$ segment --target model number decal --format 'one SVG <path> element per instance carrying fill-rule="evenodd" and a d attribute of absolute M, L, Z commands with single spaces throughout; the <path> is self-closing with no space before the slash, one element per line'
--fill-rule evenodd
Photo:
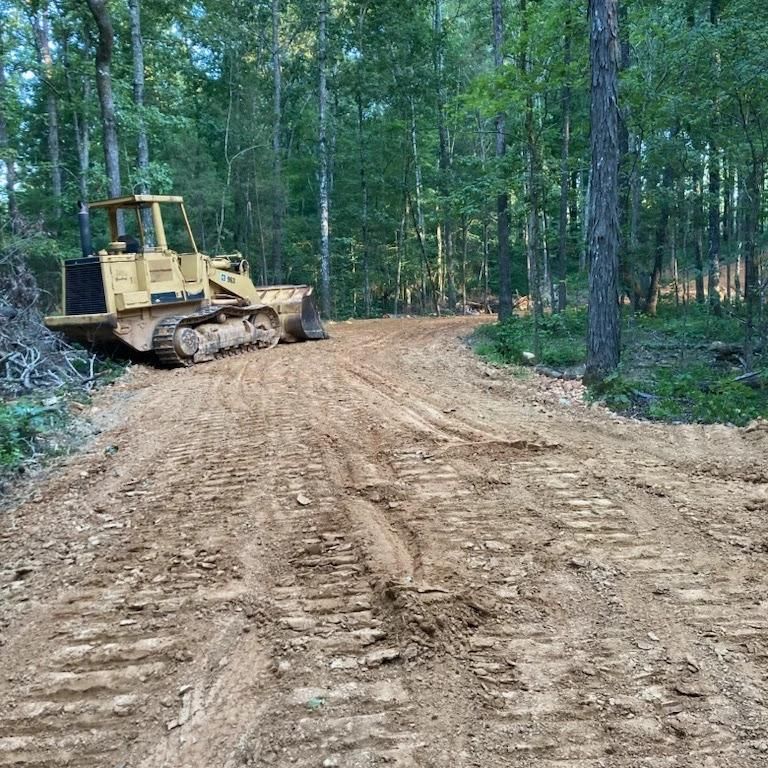
<path fill-rule="evenodd" d="M 220 282 L 227 283 L 236 283 L 235 277 L 221 271 L 219 276 Z"/>

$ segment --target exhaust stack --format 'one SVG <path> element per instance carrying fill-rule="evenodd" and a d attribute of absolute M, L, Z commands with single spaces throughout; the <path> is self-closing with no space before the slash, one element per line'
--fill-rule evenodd
<path fill-rule="evenodd" d="M 78 218 L 80 235 L 81 249 L 83 257 L 87 257 L 91 256 L 93 251 L 92 246 L 89 211 L 87 203 L 78 200 Z"/>

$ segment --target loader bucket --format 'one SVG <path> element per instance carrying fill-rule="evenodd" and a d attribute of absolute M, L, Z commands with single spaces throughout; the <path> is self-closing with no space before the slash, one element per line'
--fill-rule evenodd
<path fill-rule="evenodd" d="M 281 322 L 281 342 L 288 342 L 328 338 L 327 334 L 321 322 L 319 312 L 315 304 L 312 287 L 305 285 L 280 285 L 276 286 L 265 286 L 256 288 L 256 303 L 269 305 L 278 312 Z"/>

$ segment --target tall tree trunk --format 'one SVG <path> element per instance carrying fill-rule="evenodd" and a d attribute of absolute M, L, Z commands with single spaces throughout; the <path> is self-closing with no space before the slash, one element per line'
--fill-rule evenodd
<path fill-rule="evenodd" d="M 280 283 L 283 279 L 283 235 L 285 211 L 285 191 L 282 167 L 283 156 L 282 141 L 282 61 L 280 39 L 281 17 L 280 0 L 272 0 L 272 62 L 273 84 L 273 110 L 272 143 L 273 154 L 272 229 L 271 254 L 272 266 L 272 277 L 275 283 Z"/>
<path fill-rule="evenodd" d="M 88 182 L 89 160 L 89 122 L 85 106 L 89 103 L 91 92 L 91 79 L 80 75 L 74 75 L 68 61 L 68 47 L 65 41 L 63 47 L 63 62 L 65 73 L 68 100 L 72 115 L 72 127 L 78 163 L 78 170 L 77 174 L 79 201 L 88 201 Z M 81 94 L 76 92 L 76 88 Z"/>
<path fill-rule="evenodd" d="M 319 194 L 320 200 L 320 222 L 322 311 L 327 319 L 331 316 L 330 236 L 330 224 L 329 220 L 330 202 L 330 167 L 328 133 L 327 47 L 327 22 L 330 0 L 320 0 L 318 39 L 319 89 L 319 148 L 320 170 Z"/>
<path fill-rule="evenodd" d="M 708 289 L 708 297 L 711 311 L 716 315 L 721 315 L 720 282 L 720 254 L 721 246 L 720 223 L 720 187 L 721 183 L 720 168 L 720 159 L 716 141 L 711 139 L 709 149 L 709 164 L 708 249 L 709 274 Z M 710 24 L 714 26 L 718 25 L 721 0 L 710 0 Z M 715 51 L 713 64 L 716 71 L 719 76 L 719 54 Z M 713 107 L 713 118 L 717 119 L 717 103 Z"/>
<path fill-rule="evenodd" d="M 144 96 L 145 84 L 143 42 L 141 30 L 141 21 L 140 0 L 128 0 L 133 66 L 133 100 L 136 108 L 138 129 L 137 140 L 137 155 L 138 189 L 141 194 L 146 194 L 150 192 L 149 181 L 149 146 L 144 113 Z M 150 208 L 143 208 L 141 212 L 143 227 L 145 238 L 149 238 L 153 231 L 151 213 Z M 151 240 L 146 244 L 155 245 Z"/>
<path fill-rule="evenodd" d="M 704 304 L 706 300 L 704 276 L 705 271 L 704 262 L 704 231 L 705 227 L 703 205 L 703 168 L 694 180 L 693 213 L 692 218 L 694 245 L 695 280 L 696 304 Z"/>
<path fill-rule="evenodd" d="M 734 280 L 734 303 L 739 304 L 743 298 L 741 277 L 744 251 L 745 238 L 745 228 L 744 201 L 746 197 L 746 192 L 744 184 L 743 172 L 740 168 L 736 174 L 735 185 L 735 189 L 737 204 L 734 214 L 735 224 L 736 248 L 736 256 Z"/>
<path fill-rule="evenodd" d="M 426 285 L 430 286 L 433 307 L 435 314 L 440 315 L 439 295 L 437 284 L 433 276 L 428 256 L 425 240 L 425 223 L 422 200 L 423 192 L 423 185 L 421 168 L 418 151 L 417 130 L 416 122 L 415 103 L 412 95 L 410 99 L 411 115 L 410 134 L 415 180 L 416 207 L 410 206 L 411 214 L 414 219 L 414 227 L 422 256 L 423 272 L 423 294 L 425 307 L 428 291 Z"/>
<path fill-rule="evenodd" d="M 369 220 L 369 196 L 367 176 L 364 130 L 364 116 L 361 91 L 359 83 L 356 95 L 358 120 L 358 135 L 361 203 L 361 233 L 363 257 L 364 300 L 366 317 L 370 317 L 371 313 L 370 264 Z"/>
<path fill-rule="evenodd" d="M 723 197 L 723 219 L 722 248 L 726 262 L 726 299 L 730 304 L 732 289 L 732 253 L 733 231 L 733 174 L 730 165 L 726 164 L 725 171 L 724 187 L 722 191 Z"/>
<path fill-rule="evenodd" d="M 534 354 L 540 358 L 539 324 L 543 313 L 540 260 L 541 237 L 539 217 L 540 203 L 540 166 L 539 149 L 536 134 L 533 96 L 529 93 L 526 98 L 524 125 L 526 142 L 525 149 L 526 157 L 527 199 L 528 209 L 526 238 L 528 267 L 529 295 L 532 300 L 534 324 Z M 519 52 L 518 64 L 521 74 L 525 78 L 529 70 L 529 64 L 527 32 L 527 0 L 519 0 L 519 8 L 521 16 L 521 46 Z"/>
<path fill-rule="evenodd" d="M 462 253 L 461 276 L 461 300 L 462 314 L 466 314 L 467 310 L 467 274 L 468 252 L 468 222 L 465 213 L 462 217 Z"/>
<path fill-rule="evenodd" d="M 620 231 L 619 265 L 620 275 L 620 303 L 624 294 L 630 297 L 633 308 L 638 309 L 642 302 L 642 289 L 638 278 L 634 256 L 636 252 L 631 246 L 634 229 L 634 202 L 633 193 L 638 170 L 637 158 L 630 155 L 630 136 L 628 127 L 630 123 L 630 109 L 628 104 L 624 104 L 621 110 L 621 118 L 619 122 L 619 140 L 620 162 L 619 169 Z M 630 45 L 627 2 L 622 2 L 619 6 L 619 15 L 620 51 L 619 67 L 620 73 L 628 70 L 631 64 L 631 49 Z"/>
<path fill-rule="evenodd" d="M 752 370 L 754 344 L 755 321 L 759 310 L 760 296 L 760 290 L 757 259 L 757 237 L 759 222 L 764 174 L 761 163 L 755 154 L 746 180 L 745 221 L 744 268 L 745 273 L 744 284 L 745 308 L 746 319 L 745 328 L 745 365 L 748 371 Z"/>
<path fill-rule="evenodd" d="M 571 63 L 571 46 L 572 30 L 571 7 L 569 0 L 564 35 L 564 52 L 565 82 L 561 91 L 562 113 L 562 130 L 560 184 L 560 200 L 558 241 L 558 274 L 557 311 L 564 311 L 567 304 L 567 261 L 569 241 L 568 234 L 568 220 L 570 173 L 569 163 L 571 119 L 571 91 L 569 70 Z"/>
<path fill-rule="evenodd" d="M 670 163 L 666 163 L 663 171 L 661 186 L 661 198 L 660 211 L 655 234 L 654 253 L 654 262 L 649 286 L 646 298 L 645 313 L 652 317 L 656 315 L 665 254 L 669 238 L 670 200 L 673 178 L 673 170 Z"/>
<path fill-rule="evenodd" d="M 369 195 L 367 172 L 367 162 L 365 137 L 363 100 L 362 95 L 363 82 L 362 61 L 357 68 L 356 99 L 357 104 L 359 160 L 360 174 L 361 214 L 361 234 L 363 254 L 364 301 L 366 318 L 371 316 L 372 308 L 370 278 Z M 364 40 L 364 34 L 365 6 L 359 12 L 358 29 L 358 47 L 362 59 Z"/>
<path fill-rule="evenodd" d="M 396 236 L 397 240 L 397 259 L 396 288 L 393 314 L 397 317 L 398 311 L 398 298 L 400 297 L 402 289 L 402 270 L 403 264 L 407 256 L 407 248 L 406 233 L 410 202 L 408 189 L 409 169 L 408 149 L 409 142 L 405 141 L 403 143 L 404 152 L 402 182 L 402 208 L 400 221 Z M 410 310 L 404 305 L 405 312 Z"/>
<path fill-rule="evenodd" d="M 512 316 L 511 266 L 509 244 L 509 222 L 508 195 L 505 182 L 501 181 L 496 200 L 498 252 L 499 286 L 499 320 L 504 321 Z M 493 38 L 493 52 L 495 69 L 499 72 L 503 65 L 503 36 L 504 30 L 502 0 L 492 0 Z M 496 155 L 500 163 L 506 152 L 505 114 L 501 112 L 495 117 L 496 141 Z"/>
<path fill-rule="evenodd" d="M 16 179 L 16 171 L 14 159 L 14 154 L 9 145 L 8 136 L 8 127 L 3 106 L 6 102 L 6 79 L 4 55 L 5 51 L 0 48 L 0 160 L 4 162 L 5 172 L 5 188 L 8 205 L 8 212 L 10 231 L 15 232 L 18 220 L 18 212 L 15 189 Z"/>
<path fill-rule="evenodd" d="M 60 158 L 59 121 L 59 108 L 57 94 L 53 81 L 54 69 L 50 43 L 50 25 L 47 8 L 34 12 L 30 16 L 41 70 L 46 89 L 46 107 L 48 127 L 47 138 L 51 177 L 51 189 L 53 201 L 53 214 L 57 227 L 61 214 L 62 182 L 62 171 Z"/>
<path fill-rule="evenodd" d="M 133 60 L 133 99 L 136 107 L 138 120 L 137 155 L 137 167 L 139 174 L 139 188 L 142 193 L 149 193 L 149 187 L 147 178 L 149 166 L 149 147 L 144 115 L 144 91 L 145 87 L 143 41 L 141 32 L 140 13 L 140 0 L 128 0 L 130 20 L 132 52 Z"/>
<path fill-rule="evenodd" d="M 482 226 L 482 252 L 483 256 L 482 269 L 483 301 L 484 311 L 490 312 L 489 303 L 490 284 L 489 271 L 489 224 L 484 218 Z"/>
<path fill-rule="evenodd" d="M 437 86 L 437 109 L 439 150 L 441 227 L 440 225 L 443 262 L 445 270 L 449 310 L 455 310 L 457 296 L 455 278 L 456 269 L 453 242 L 453 223 L 451 219 L 448 200 L 450 191 L 450 172 L 451 162 L 448 130 L 445 112 L 447 99 L 445 86 L 444 67 L 443 0 L 435 0 L 433 32 L 434 36 L 434 64 Z"/>
<path fill-rule="evenodd" d="M 590 292 L 588 316 L 586 382 L 601 382 L 617 368 L 620 357 L 620 318 L 618 298 L 618 256 L 619 236 L 618 197 L 619 146 L 618 125 L 619 118 L 618 89 L 619 34 L 617 0 L 589 0 L 591 84 L 591 186 L 589 212 L 589 284 Z"/>
<path fill-rule="evenodd" d="M 711 311 L 719 316 L 722 312 L 720 294 L 720 255 L 721 247 L 720 224 L 720 189 L 721 183 L 719 154 L 715 144 L 711 142 L 709 158 L 709 197 L 708 220 L 708 258 L 709 266 L 708 297 Z"/>
<path fill-rule="evenodd" d="M 96 54 L 96 80 L 101 112 L 105 165 L 108 187 L 108 192 L 111 197 L 118 197 L 121 193 L 118 138 L 116 116 L 112 86 L 111 66 L 114 38 L 113 29 L 108 7 L 108 0 L 87 0 L 89 7 L 98 27 L 99 36 Z"/>

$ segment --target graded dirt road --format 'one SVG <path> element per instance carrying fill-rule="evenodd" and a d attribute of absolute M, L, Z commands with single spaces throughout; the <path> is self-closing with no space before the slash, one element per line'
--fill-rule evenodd
<path fill-rule="evenodd" d="M 521 380 L 485 366 L 462 342 L 480 320 L 403 320 L 335 324 L 328 342 L 287 346 L 178 371 L 138 369 L 98 402 L 112 423 L 84 452 L 63 464 L 0 516 L 0 766 L 144 768 L 235 768 L 242 766 L 629 768 L 743 768 L 768 764 L 768 460 L 767 431 L 639 424 L 578 404 L 564 387 L 536 378 Z"/>

